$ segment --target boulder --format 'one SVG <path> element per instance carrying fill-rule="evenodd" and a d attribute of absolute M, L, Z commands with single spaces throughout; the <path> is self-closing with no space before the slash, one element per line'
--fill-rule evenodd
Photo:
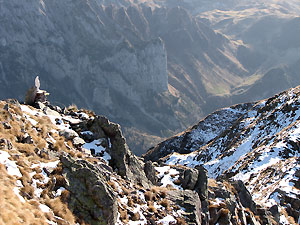
<path fill-rule="evenodd" d="M 183 188 L 185 189 L 194 190 L 196 184 L 198 180 L 198 170 L 190 168 L 188 168 L 185 170 L 184 171 L 181 183 Z"/>
<path fill-rule="evenodd" d="M 153 185 L 157 185 L 158 183 L 158 179 L 156 175 L 156 171 L 152 162 L 151 161 L 147 161 L 144 166 L 144 171 L 146 175 L 147 178 L 151 181 Z"/>
<path fill-rule="evenodd" d="M 74 139 L 74 138 L 79 136 L 74 130 L 68 129 L 63 129 L 65 130 L 60 130 L 59 133 L 60 136 L 64 136 L 67 140 L 71 140 Z"/>
<path fill-rule="evenodd" d="M 66 184 L 65 188 L 70 192 L 69 208 L 80 218 L 84 220 L 86 224 L 96 225 L 101 224 L 105 224 L 112 225 L 116 224 L 118 211 L 117 205 L 118 207 L 117 199 L 111 187 L 107 183 L 110 172 L 103 167 L 96 167 L 90 163 L 84 160 L 76 160 L 67 155 L 61 155 L 61 160 L 63 168 L 63 175 L 66 180 Z"/>
<path fill-rule="evenodd" d="M 73 145 L 76 146 L 82 146 L 86 143 L 85 142 L 82 138 L 78 137 L 75 137 L 72 141 Z"/>
<path fill-rule="evenodd" d="M 184 208 L 185 210 L 184 214 L 187 224 L 194 224 L 201 225 L 202 220 L 201 219 L 202 212 L 200 199 L 198 195 L 195 191 L 189 190 L 173 190 L 168 192 L 167 199 Z"/>

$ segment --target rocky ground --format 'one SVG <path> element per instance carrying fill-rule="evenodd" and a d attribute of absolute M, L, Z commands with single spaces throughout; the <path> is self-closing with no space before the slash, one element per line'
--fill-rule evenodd
<path fill-rule="evenodd" d="M 121 132 L 119 125 L 111 122 L 106 118 L 87 110 L 80 110 L 75 107 L 71 107 L 62 109 L 56 106 L 39 104 L 34 107 L 20 104 L 15 100 L 0 101 L 0 114 L 2 123 L 0 127 L 1 137 L 0 164 L 1 173 L 0 198 L 1 202 L 0 219 L 0 224 L 151 224 L 278 224 L 278 215 L 276 210 L 271 210 L 255 203 L 242 181 L 231 181 L 208 179 L 207 170 L 200 165 L 192 168 L 181 165 L 171 165 L 149 161 L 145 162 L 131 153 Z"/>

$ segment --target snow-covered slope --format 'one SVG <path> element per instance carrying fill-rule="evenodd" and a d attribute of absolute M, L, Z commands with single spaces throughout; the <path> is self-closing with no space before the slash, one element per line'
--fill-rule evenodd
<path fill-rule="evenodd" d="M 180 164 L 190 167 L 194 167 L 202 163 L 208 171 L 209 177 L 221 179 L 227 179 L 240 180 L 244 181 L 257 203 L 270 207 L 274 205 L 278 205 L 282 211 L 281 216 L 281 220 L 284 224 L 284 219 L 291 217 L 297 222 L 299 215 L 300 181 L 299 183 L 300 165 L 299 159 L 300 153 L 300 86 L 281 93 L 271 98 L 257 102 L 245 111 L 239 111 L 238 116 L 234 119 L 237 106 L 232 107 L 218 111 L 225 113 L 212 122 L 208 118 L 215 115 L 213 114 L 208 117 L 179 137 L 186 137 L 190 135 L 198 137 L 204 135 L 203 140 L 208 137 L 206 142 L 200 143 L 197 147 L 197 142 L 193 142 L 193 138 L 185 139 L 190 142 L 184 144 L 184 146 L 189 146 L 191 153 L 185 154 L 180 154 L 180 148 L 183 144 L 183 141 L 178 141 L 178 137 L 172 138 L 165 143 L 161 143 L 156 149 L 157 153 L 169 148 L 168 143 L 176 143 L 178 152 L 174 152 L 163 159 L 168 165 L 176 165 Z M 203 122 L 208 127 L 216 127 L 210 132 L 203 132 Z M 226 116 L 227 113 L 233 111 L 233 116 Z M 216 128 L 219 132 L 215 132 Z"/>

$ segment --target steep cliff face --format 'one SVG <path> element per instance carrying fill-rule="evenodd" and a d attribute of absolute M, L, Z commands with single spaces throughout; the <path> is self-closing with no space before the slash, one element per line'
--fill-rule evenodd
<path fill-rule="evenodd" d="M 85 99 L 85 105 L 91 106 L 94 102 L 98 102 L 103 93 L 109 103 L 110 98 L 108 90 L 117 89 L 125 96 L 137 101 L 142 93 L 151 90 L 159 93 L 167 91 L 167 85 L 166 54 L 163 43 L 160 39 L 147 42 L 139 41 L 139 48 L 134 47 L 137 43 L 131 43 L 118 32 L 116 24 L 106 16 L 105 7 L 97 4 L 97 0 L 89 2 L 83 1 L 60 2 L 50 1 L 30 1 L 21 3 L 12 1 L 1 3 L 1 16 L 6 20 L 1 32 L 2 56 L 2 76 L 8 79 L 8 73 L 14 73 L 20 76 L 15 82 L 25 81 L 28 85 L 34 74 L 39 73 L 42 80 L 46 80 L 49 75 L 47 86 L 57 85 L 65 79 L 69 79 L 76 88 L 76 94 Z M 19 65 L 15 70 L 8 71 L 9 65 Z M 11 87 L 15 83 L 5 83 Z M 18 97 L 23 97 L 20 92 Z M 71 96 L 68 100 L 73 100 Z M 25 67 L 24 62 L 27 62 Z"/>
<path fill-rule="evenodd" d="M 2 22 L 0 44 L 0 66 L 1 88 L 4 98 L 15 97 L 22 101 L 25 92 L 35 76 L 39 75 L 44 87 L 50 92 L 52 101 L 61 104 L 69 104 L 74 103 L 81 107 L 91 108 L 122 124 L 128 130 L 132 127 L 145 133 L 162 136 L 183 128 L 195 121 L 213 107 L 206 98 L 211 95 L 229 93 L 230 87 L 241 83 L 242 77 L 247 74 L 235 57 L 236 46 L 223 36 L 207 27 L 182 7 L 161 7 L 152 2 L 104 1 L 97 0 L 87 1 L 83 0 L 69 1 L 38 1 L 33 0 L 20 3 L 16 1 L 4 2 L 0 3 Z"/>

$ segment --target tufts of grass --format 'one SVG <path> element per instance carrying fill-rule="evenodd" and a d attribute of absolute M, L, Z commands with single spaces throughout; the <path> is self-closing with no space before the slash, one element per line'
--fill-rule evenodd
<path fill-rule="evenodd" d="M 131 220 L 134 221 L 139 221 L 140 219 L 140 214 L 137 212 L 135 213 L 131 216 Z"/>
<path fill-rule="evenodd" d="M 65 191 L 62 191 L 60 198 L 63 203 L 67 203 L 69 199 L 70 195 L 70 192 L 67 190 L 63 190 Z"/>
<path fill-rule="evenodd" d="M 154 205 L 153 202 L 148 202 L 148 211 L 152 213 L 157 213 L 157 210 Z"/>
<path fill-rule="evenodd" d="M 166 199 L 162 199 L 164 200 L 159 201 L 158 204 L 163 206 L 164 207 L 168 210 L 170 210 L 170 202 Z"/>
<path fill-rule="evenodd" d="M 127 222 L 129 221 L 127 210 L 120 207 L 119 206 L 120 219 L 121 221 L 126 223 Z"/>
<path fill-rule="evenodd" d="M 28 185 L 27 185 L 23 187 L 22 187 L 20 191 L 21 196 L 22 196 L 27 199 L 29 200 L 34 198 L 34 188 L 32 186 Z"/>
<path fill-rule="evenodd" d="M 176 219 L 176 225 L 187 225 L 187 224 L 184 218 L 179 217 L 177 218 Z"/>
<path fill-rule="evenodd" d="M 64 203 L 59 199 L 61 198 L 49 199 L 51 198 L 46 198 L 45 200 L 45 204 L 50 208 L 52 209 L 53 213 L 57 216 L 62 218 L 67 221 L 71 224 L 75 224 L 75 218 L 74 216 L 67 206 L 68 205 Z"/>
<path fill-rule="evenodd" d="M 144 193 L 145 200 L 148 201 L 153 201 L 155 197 L 155 195 L 152 191 L 148 191 Z"/>

